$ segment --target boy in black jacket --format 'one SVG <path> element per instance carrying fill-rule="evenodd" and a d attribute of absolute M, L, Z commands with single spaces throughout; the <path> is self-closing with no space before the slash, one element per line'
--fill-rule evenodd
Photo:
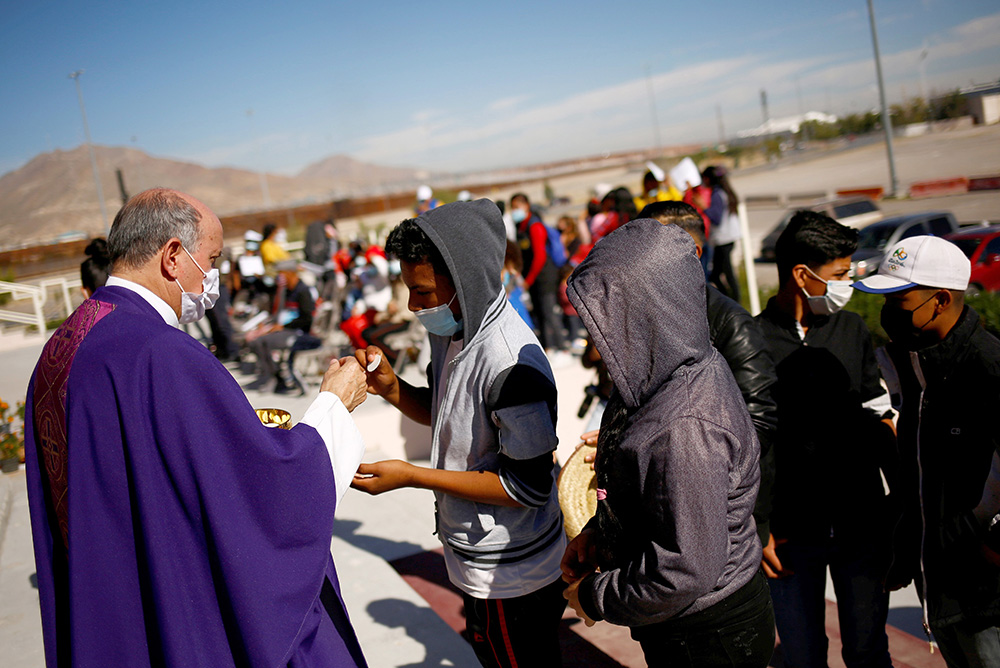
<path fill-rule="evenodd" d="M 778 376 L 774 394 L 778 409 L 778 430 L 774 449 L 776 466 L 773 490 L 762 484 L 760 499 L 772 502 L 769 543 L 764 549 L 764 570 L 768 576 L 778 630 L 787 667 L 826 665 L 828 645 L 824 624 L 826 571 L 829 566 L 837 600 L 846 666 L 891 666 L 885 627 L 889 603 L 882 581 L 887 565 L 888 506 L 879 469 L 891 469 L 892 435 L 890 401 L 882 386 L 869 331 L 859 315 L 841 310 L 852 293 L 848 276 L 859 233 L 821 214 L 802 210 L 794 216 L 776 244 L 780 289 L 757 318 Z"/>
<path fill-rule="evenodd" d="M 1000 666 L 1000 561 L 989 547 L 988 532 L 1000 513 L 1000 480 L 996 475 L 1000 462 L 1000 438 L 995 415 L 1000 402 L 1000 341 L 983 329 L 978 314 L 963 302 L 970 275 L 970 261 L 956 245 L 937 237 L 921 236 L 904 239 L 889 250 L 877 273 L 853 285 L 861 290 L 886 296 L 880 319 L 891 340 L 883 371 L 899 412 L 899 446 L 902 462 L 901 487 L 903 517 L 895 530 L 893 564 L 885 585 L 896 590 L 914 580 L 923 601 L 925 630 L 932 634 L 949 666 Z"/>

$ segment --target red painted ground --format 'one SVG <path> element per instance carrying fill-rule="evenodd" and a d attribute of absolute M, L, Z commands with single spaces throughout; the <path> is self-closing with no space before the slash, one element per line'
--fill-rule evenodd
<path fill-rule="evenodd" d="M 603 623 L 588 628 L 567 609 L 560 630 L 564 668 L 598 668 L 645 667 L 640 646 L 632 640 L 626 628 Z M 441 549 L 420 553 L 390 563 L 408 583 L 456 633 L 464 634 L 465 626 L 462 601 L 459 593 L 448 580 Z M 939 653 L 929 654 L 927 642 L 887 625 L 891 657 L 896 668 L 944 668 L 945 664 Z M 827 634 L 830 641 L 829 668 L 843 668 L 836 603 L 827 601 Z M 780 639 L 771 666 L 782 668 Z"/>

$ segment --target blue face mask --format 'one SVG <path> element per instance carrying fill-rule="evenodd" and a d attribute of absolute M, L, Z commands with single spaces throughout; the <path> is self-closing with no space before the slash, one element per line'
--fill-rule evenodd
<path fill-rule="evenodd" d="M 513 222 L 518 223 L 523 222 L 527 217 L 527 213 L 522 209 L 514 209 L 511 213 L 511 215 Z"/>
<path fill-rule="evenodd" d="M 441 336 L 450 337 L 462 329 L 462 321 L 456 321 L 453 313 L 450 308 L 451 304 L 457 296 L 457 292 L 449 302 L 432 308 L 416 311 L 415 315 L 428 332 Z"/>

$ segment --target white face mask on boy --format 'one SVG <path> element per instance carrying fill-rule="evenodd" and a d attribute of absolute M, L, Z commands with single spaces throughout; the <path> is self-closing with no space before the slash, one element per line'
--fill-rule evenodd
<path fill-rule="evenodd" d="M 185 251 L 198 268 L 204 274 L 202 283 L 203 291 L 199 294 L 188 292 L 184 290 L 179 281 L 175 279 L 181 291 L 181 314 L 178 321 L 182 324 L 194 323 L 204 317 L 206 310 L 213 308 L 220 294 L 220 278 L 218 269 L 212 268 L 206 273 L 186 248 Z"/>
<path fill-rule="evenodd" d="M 852 280 L 831 280 L 827 281 L 821 278 L 806 266 L 806 269 L 812 276 L 826 285 L 825 295 L 817 296 L 811 295 L 802 288 L 811 312 L 815 315 L 831 315 L 842 309 L 849 301 L 853 293 Z"/>

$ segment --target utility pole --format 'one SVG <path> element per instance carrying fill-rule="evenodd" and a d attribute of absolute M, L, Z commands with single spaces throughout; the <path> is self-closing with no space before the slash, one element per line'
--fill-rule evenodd
<path fill-rule="evenodd" d="M 927 40 L 925 39 L 923 44 L 923 48 L 918 60 L 920 81 L 920 87 L 923 107 L 925 111 L 925 120 L 930 122 L 930 102 L 926 82 L 926 59 L 928 55 Z"/>
<path fill-rule="evenodd" d="M 875 17 L 872 0 L 867 1 L 872 37 L 881 109 L 882 124 L 885 134 L 890 176 L 890 197 L 895 197 L 898 191 L 898 182 L 894 160 L 892 129 L 891 118 L 886 100 L 880 57 Z"/>
<path fill-rule="evenodd" d="M 85 72 L 81 69 L 69 74 L 68 77 L 74 80 L 76 90 L 78 97 L 89 155 L 104 227 L 105 236 L 109 235 L 109 228 L 108 217 L 98 170 L 95 152 L 93 147 L 89 130 L 82 93 L 79 81 L 79 76 Z"/>

